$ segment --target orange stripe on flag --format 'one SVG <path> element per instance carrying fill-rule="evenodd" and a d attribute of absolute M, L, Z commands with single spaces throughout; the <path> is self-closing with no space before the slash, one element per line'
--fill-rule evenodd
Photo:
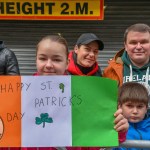
<path fill-rule="evenodd" d="M 0 133 L 0 147 L 20 147 L 21 145 L 21 76 L 0 76 Z"/>

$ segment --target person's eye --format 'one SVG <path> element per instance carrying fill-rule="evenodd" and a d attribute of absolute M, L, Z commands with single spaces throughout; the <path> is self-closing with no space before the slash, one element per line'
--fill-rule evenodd
<path fill-rule="evenodd" d="M 87 47 L 85 47 L 85 50 L 86 52 L 90 52 L 90 49 Z"/>
<path fill-rule="evenodd" d="M 94 54 L 98 54 L 98 50 L 96 50 L 95 49 Z"/>
<path fill-rule="evenodd" d="M 52 61 L 58 62 L 62 62 L 62 59 L 55 59 Z"/>
<path fill-rule="evenodd" d="M 39 57 L 38 59 L 44 61 L 47 59 L 43 57 Z"/>
<path fill-rule="evenodd" d="M 138 108 L 140 109 L 144 107 L 143 105 L 139 105 Z"/>
<path fill-rule="evenodd" d="M 142 43 L 140 44 L 146 44 L 150 42 L 148 40 L 144 40 L 140 42 Z"/>
<path fill-rule="evenodd" d="M 132 41 L 128 44 L 136 45 L 138 43 L 136 41 Z"/>
<path fill-rule="evenodd" d="M 129 107 L 127 108 L 132 108 L 133 106 L 129 104 L 125 106 Z"/>

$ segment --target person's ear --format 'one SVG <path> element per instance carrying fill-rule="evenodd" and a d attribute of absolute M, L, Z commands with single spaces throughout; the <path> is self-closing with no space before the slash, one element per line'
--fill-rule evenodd
<path fill-rule="evenodd" d="M 68 69 L 68 64 L 69 66 L 70 59 L 68 59 L 66 63 L 68 63 L 66 65 L 66 69 Z"/>
<path fill-rule="evenodd" d="M 126 52 L 127 50 L 127 46 L 125 42 L 124 41 L 124 46 Z"/>
<path fill-rule="evenodd" d="M 78 45 L 75 45 L 74 50 L 74 51 L 77 55 L 78 49 Z"/>
<path fill-rule="evenodd" d="M 118 108 L 121 108 L 121 104 L 118 103 Z"/>

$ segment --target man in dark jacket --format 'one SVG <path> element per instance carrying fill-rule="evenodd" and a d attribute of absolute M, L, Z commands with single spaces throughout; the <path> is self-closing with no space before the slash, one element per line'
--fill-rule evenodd
<path fill-rule="evenodd" d="M 3 41 L 0 41 L 0 75 L 20 75 L 20 73 L 17 59 L 13 51 L 12 51 L 5 46 Z"/>

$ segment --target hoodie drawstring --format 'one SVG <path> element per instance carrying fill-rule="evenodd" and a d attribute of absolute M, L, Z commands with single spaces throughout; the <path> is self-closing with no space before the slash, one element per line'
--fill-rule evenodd
<path fill-rule="evenodd" d="M 132 68 L 131 64 L 129 65 L 130 71 L 129 82 L 132 82 L 133 80 L 133 75 Z"/>

